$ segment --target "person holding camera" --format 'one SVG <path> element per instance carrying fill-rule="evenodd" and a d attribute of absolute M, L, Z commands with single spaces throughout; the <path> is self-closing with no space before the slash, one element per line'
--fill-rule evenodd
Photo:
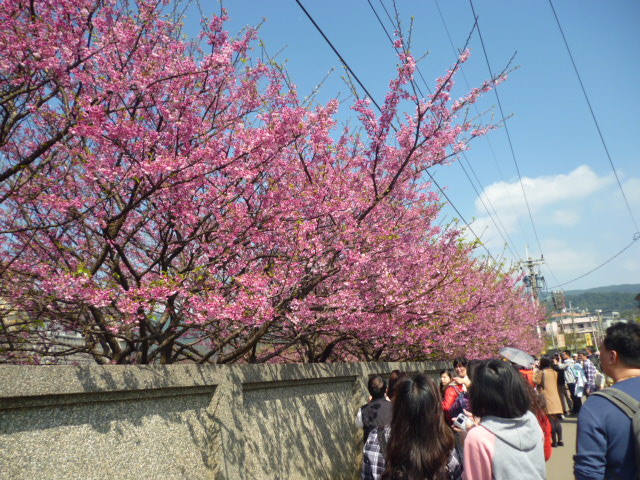
<path fill-rule="evenodd" d="M 569 394 L 571 407 L 570 414 L 577 415 L 580 409 L 582 401 L 580 397 L 576 393 L 579 378 L 578 377 L 579 373 L 576 373 L 575 362 L 572 357 L 570 350 L 564 350 L 561 354 L 562 362 L 557 366 L 564 371 L 565 377 L 565 384 L 568 390 Z"/>
<path fill-rule="evenodd" d="M 572 410 L 572 400 L 568 385 L 569 380 L 571 380 L 572 370 L 567 368 L 567 364 L 564 364 L 560 354 L 555 354 L 553 357 L 553 363 L 552 367 L 556 372 L 558 376 L 558 392 L 562 405 L 564 414 L 569 415 Z"/>

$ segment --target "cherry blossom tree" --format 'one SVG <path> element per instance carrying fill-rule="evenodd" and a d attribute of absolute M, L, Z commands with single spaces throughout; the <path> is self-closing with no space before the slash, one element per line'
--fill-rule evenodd
<path fill-rule="evenodd" d="M 12 362 L 49 360 L 83 354 L 100 363 L 208 363 L 442 358 L 469 349 L 487 355 L 506 344 L 538 349 L 535 331 L 542 313 L 524 300 L 513 276 L 474 254 L 478 244 L 464 241 L 460 228 L 435 226 L 441 203 L 423 177 L 425 170 L 451 160 L 473 138 L 493 128 L 468 121 L 465 109 L 504 78 L 503 74 L 456 100 L 451 96 L 455 75 L 468 52 L 437 82 L 433 95 L 421 100 L 413 88 L 414 58 L 403 52 L 380 114 L 374 112 L 366 99 L 352 105 L 362 129 L 337 128 L 338 102 L 304 107 L 278 67 L 254 59 L 251 48 L 257 32 L 249 30 L 233 39 L 224 29 L 225 13 L 204 23 L 199 41 L 187 41 L 158 1 L 63 0 L 35 2 L 5 0 L 0 6 L 0 209 L 0 296 L 2 360 Z"/>

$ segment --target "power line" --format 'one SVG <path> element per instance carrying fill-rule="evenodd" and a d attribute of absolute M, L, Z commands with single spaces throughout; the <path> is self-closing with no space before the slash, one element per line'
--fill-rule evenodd
<path fill-rule="evenodd" d="M 584 96 L 602 144 L 611 167 L 630 216 L 635 227 L 636 234 L 640 231 L 632 210 L 622 186 L 620 179 L 616 170 L 595 114 L 585 88 L 573 57 L 572 53 L 555 9 L 551 0 L 548 1 L 551 8 L 572 64 L 574 70 L 578 79 L 582 92 Z"/>
<path fill-rule="evenodd" d="M 370 0 L 367 0 L 368 3 L 370 7 L 377 19 L 380 25 L 384 31 L 391 44 L 394 44 L 393 40 L 391 36 L 384 25 L 377 12 L 373 6 Z"/>
<path fill-rule="evenodd" d="M 493 89 L 500 112 L 505 131 L 512 156 L 527 209 L 533 231 L 541 256 L 542 254 L 542 250 L 541 243 L 539 239 L 526 193 L 518 163 L 513 145 L 499 96 L 497 87 Z M 477 26 L 478 34 L 490 76 L 493 77 L 492 71 L 486 48 L 484 42 L 478 20 L 472 0 L 469 1 Z"/>
<path fill-rule="evenodd" d="M 541 257 L 544 257 L 540 241 L 530 207 L 522 179 L 517 159 L 506 120 L 497 88 L 494 88 L 494 92 L 500 112 L 505 131 L 512 156 L 527 209 L 528 214 L 532 228 L 539 250 Z M 481 32 L 478 20 L 472 0 L 469 0 L 470 6 L 476 22 L 478 30 L 478 34 L 487 66 L 491 77 L 493 75 L 487 52 Z M 551 267 L 545 261 L 545 265 L 556 282 L 558 281 Z"/>
<path fill-rule="evenodd" d="M 375 99 L 368 91 L 364 85 L 359 79 L 355 73 L 341 55 L 319 26 L 304 7 L 299 0 L 295 0 L 296 2 L 306 15 L 327 43 L 338 57 L 342 63 L 347 69 L 355 79 L 360 86 L 378 109 L 380 112 L 381 109 Z"/>
<path fill-rule="evenodd" d="M 514 245 L 510 238 L 506 229 L 502 223 L 501 220 L 491 202 L 488 196 L 486 198 L 503 230 L 501 230 L 497 225 L 493 215 L 485 203 L 485 202 L 468 173 L 461 159 L 458 163 L 461 167 L 473 189 L 499 234 L 514 258 L 517 258 L 517 256 L 512 248 Z M 463 153 L 463 157 L 466 161 L 478 184 L 484 190 L 467 157 Z"/>
<path fill-rule="evenodd" d="M 493 211 L 493 215 L 486 205 L 484 201 L 464 167 L 462 161 L 459 162 L 464 172 L 495 227 L 498 232 L 509 249 L 514 259 L 519 257 L 514 251 L 516 248 L 507 231 L 489 197 L 486 197 L 487 202 Z M 459 51 L 456 49 L 445 19 L 439 5 L 438 0 L 434 1 L 451 47 L 455 54 L 459 56 Z M 462 155 L 466 162 L 480 188 L 484 191 L 484 186 L 478 177 L 471 163 L 463 151 Z M 505 181 L 501 170 L 499 166 L 489 138 L 486 138 L 492 153 L 493 158 L 501 178 Z M 467 90 L 472 90 L 462 66 L 461 71 Z M 494 218 L 494 214 L 503 231 L 502 233 L 498 227 Z M 515 211 L 511 197 L 507 190 L 512 209 Z M 476 104 L 474 104 L 474 108 L 479 116 L 481 115 Z"/>
<path fill-rule="evenodd" d="M 473 189 L 474 189 L 496 229 L 511 252 L 514 257 L 516 256 L 498 226 L 473 182 L 469 176 L 462 162 L 458 161 L 459 164 L 463 170 Z M 459 211 L 444 192 L 430 172 L 427 172 L 433 182 L 451 205 L 462 220 L 467 226 L 474 236 L 480 241 L 478 237 Z M 393 48 L 397 51 L 392 38 L 370 0 L 367 1 L 377 20 L 390 42 Z M 395 24 L 384 4 L 379 0 L 391 24 L 396 30 L 400 30 L 400 26 Z M 432 92 L 423 76 L 419 66 L 416 65 L 416 70 L 430 94 L 432 94 Z M 495 259 L 491 254 L 485 245 L 481 242 L 484 248 L 492 259 L 497 263 Z M 421 96 L 424 95 L 417 84 L 416 87 Z"/>
<path fill-rule="evenodd" d="M 352 74 L 358 83 L 381 113 L 382 110 L 363 84 L 358 78 L 350 67 L 318 25 L 301 3 L 300 0 L 295 0 L 296 2 L 312 23 L 343 64 Z M 491 253 L 480 239 L 475 233 L 469 224 L 448 197 L 444 191 L 436 181 L 428 170 L 425 171 L 435 185 L 456 212 L 460 218 L 465 224 L 469 230 L 476 238 L 485 250 L 491 259 L 497 264 L 498 263 Z"/>
<path fill-rule="evenodd" d="M 589 271 L 569 281 L 553 287 L 550 289 L 555 289 L 567 285 L 585 277 L 586 276 L 592 273 L 609 263 L 628 249 L 638 240 L 640 239 L 640 232 L 636 232 L 633 237 L 633 240 L 621 250 L 610 258 L 601 264 Z"/>
<path fill-rule="evenodd" d="M 465 224 L 470 231 L 480 243 L 489 256 L 497 265 L 498 263 L 491 253 L 480 239 L 480 238 L 474 231 L 459 211 L 451 201 L 444 191 L 437 182 L 431 173 L 427 169 L 425 171 L 435 185 L 452 207 L 460 218 Z"/>
<path fill-rule="evenodd" d="M 504 243 L 510 251 L 514 259 L 516 256 L 512 248 L 513 243 L 510 238 L 507 240 L 498 226 L 494 218 L 467 172 L 461 159 L 458 163 L 463 170 L 469 182 L 476 193 L 488 215 L 502 239 Z M 367 0 L 370 7 L 393 47 L 397 51 L 392 39 L 385 26 L 370 0 Z M 473 231 L 459 211 L 444 192 L 435 181 L 434 177 L 430 175 L 435 184 L 445 197 L 465 224 L 467 225 L 476 238 L 480 239 Z M 388 19 L 394 28 L 399 31 L 400 30 L 400 26 L 394 22 L 384 4 L 381 0 L 379 0 L 386 14 Z M 416 64 L 416 70 L 430 94 L 432 94 L 432 92 L 423 76 L 419 66 Z M 475 177 L 478 183 L 482 188 L 482 185 L 474 171 L 470 163 L 467 158 L 467 162 Z M 497 221 L 501 224 L 505 234 L 508 235 L 499 217 Z M 487 199 L 497 218 L 497 213 L 493 207 L 488 197 Z M 418 85 L 416 87 L 421 95 L 423 95 Z M 487 248 L 483 243 L 483 247 L 489 252 Z M 463 154 L 465 160 L 467 156 Z M 470 88 L 467 81 L 467 87 Z M 449 38 L 451 42 L 450 35 Z"/>
<path fill-rule="evenodd" d="M 441 9 L 438 0 L 434 0 L 437 9 L 451 47 L 455 55 L 459 55 L 459 51 L 455 46 L 450 32 L 448 26 Z M 510 191 L 507 189 L 506 191 L 508 199 L 519 226 L 521 232 L 525 239 L 525 243 L 528 243 L 526 232 L 521 223 L 520 218 L 517 214 Z M 488 145 L 494 162 L 501 179 L 505 183 L 507 183 L 501 169 L 499 164 L 489 136 L 485 136 Z M 510 242 L 513 250 L 511 250 L 514 259 L 520 257 L 512 252 L 517 249 L 514 242 L 512 242 L 495 208 L 487 196 L 487 200 Z M 471 163 L 463 152 L 464 157 L 479 186 L 484 190 L 484 188 L 477 175 Z M 470 83 L 467 78 L 464 67 L 461 67 L 461 73 L 467 89 L 471 90 Z M 474 105 L 475 112 L 480 116 L 480 112 L 476 103 Z"/>
<path fill-rule="evenodd" d="M 390 42 L 393 48 L 397 53 L 397 49 L 392 38 L 381 19 L 376 10 L 372 5 L 371 0 L 367 0 L 367 1 L 377 20 Z M 416 69 L 420 77 L 428 92 L 432 94 L 431 90 L 423 76 L 418 66 L 416 64 Z M 419 86 L 413 82 L 418 91 L 421 97 L 425 97 Z M 387 12 L 388 17 L 394 27 L 395 28 L 399 29 L 399 26 L 396 26 Z M 386 7 L 381 3 L 386 13 Z"/>

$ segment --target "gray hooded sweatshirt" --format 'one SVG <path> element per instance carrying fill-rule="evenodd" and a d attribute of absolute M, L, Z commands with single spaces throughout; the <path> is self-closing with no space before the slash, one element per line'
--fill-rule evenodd
<path fill-rule="evenodd" d="M 510 419 L 491 416 L 483 417 L 480 426 L 470 429 L 465 441 L 464 460 L 464 478 L 468 480 L 538 480 L 546 478 L 546 472 L 544 454 L 544 435 L 534 414 L 529 411 L 521 417 Z"/>

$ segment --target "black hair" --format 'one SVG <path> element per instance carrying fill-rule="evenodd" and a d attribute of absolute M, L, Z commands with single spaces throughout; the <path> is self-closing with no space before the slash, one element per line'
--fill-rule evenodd
<path fill-rule="evenodd" d="M 569 350 L 564 350 L 563 353 L 564 353 L 568 356 L 571 357 L 572 355 L 571 351 Z"/>
<path fill-rule="evenodd" d="M 549 356 L 545 355 L 540 358 L 539 367 L 541 370 L 547 368 L 551 368 L 553 364 L 552 360 Z"/>
<path fill-rule="evenodd" d="M 453 371 L 450 369 L 445 369 L 440 371 L 439 378 L 441 378 L 443 374 L 447 374 L 451 380 L 453 379 L 455 375 Z M 449 384 L 443 385 L 441 379 L 440 382 L 440 391 L 443 396 L 445 394 L 444 393 L 449 386 Z"/>
<path fill-rule="evenodd" d="M 473 372 L 477 366 L 478 365 L 482 362 L 481 360 L 473 359 L 472 360 L 468 360 L 466 367 L 467 367 L 467 375 L 470 379 L 473 374 Z"/>
<path fill-rule="evenodd" d="M 370 394 L 373 399 L 378 399 L 384 397 L 386 391 L 387 385 L 383 378 L 379 375 L 375 375 L 370 377 L 368 383 L 368 390 Z"/>
<path fill-rule="evenodd" d="M 387 391 L 387 396 L 391 399 L 393 398 L 394 390 L 395 385 L 399 380 L 407 375 L 405 371 L 399 370 L 394 370 L 390 373 Z"/>
<path fill-rule="evenodd" d="M 480 361 L 474 368 L 469 391 L 470 399 L 470 408 L 474 415 L 480 417 L 491 415 L 503 418 L 516 418 L 525 414 L 530 406 L 530 401 L 523 376 L 507 362 L 495 359 Z"/>
<path fill-rule="evenodd" d="M 458 367 L 460 365 L 466 367 L 464 368 L 468 367 L 468 365 L 469 361 L 464 357 L 458 357 L 454 359 L 453 364 L 454 368 Z"/>
<path fill-rule="evenodd" d="M 594 354 L 595 352 L 595 350 L 593 346 L 586 346 L 586 350 L 587 350 L 589 354 Z"/>
<path fill-rule="evenodd" d="M 603 343 L 606 349 L 616 351 L 621 361 L 625 366 L 633 368 L 640 368 L 640 325 L 633 323 L 618 322 L 607 329 Z"/>
<path fill-rule="evenodd" d="M 381 480 L 398 480 L 449 479 L 446 468 L 451 452 L 455 445 L 453 430 L 444 421 L 441 397 L 436 383 L 425 375 L 418 374 L 400 379 L 395 386 L 393 412 L 390 437 L 387 444 L 386 465 Z"/>
<path fill-rule="evenodd" d="M 524 382 L 526 388 L 529 396 L 530 404 L 530 409 L 536 416 L 539 420 L 546 416 L 546 404 L 545 397 L 540 393 L 528 382 Z"/>
<path fill-rule="evenodd" d="M 588 356 L 588 352 L 584 349 L 580 349 L 582 350 L 578 350 L 577 354 L 580 355 Z"/>

